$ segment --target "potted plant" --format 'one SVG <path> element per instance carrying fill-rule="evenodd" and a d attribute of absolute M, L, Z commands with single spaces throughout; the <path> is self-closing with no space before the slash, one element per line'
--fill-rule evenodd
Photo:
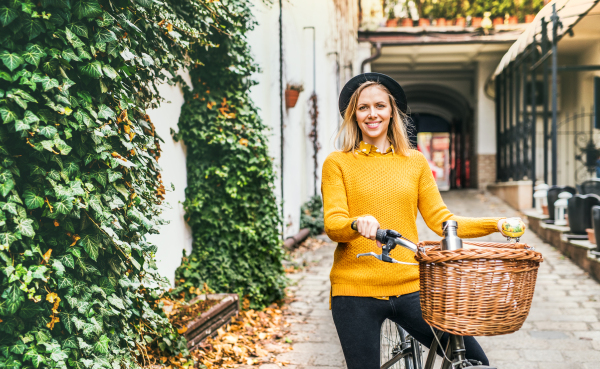
<path fill-rule="evenodd" d="M 417 5 L 420 17 L 419 18 L 419 26 L 424 27 L 431 25 L 430 18 L 432 16 L 433 6 L 433 0 L 419 0 Z"/>
<path fill-rule="evenodd" d="M 398 2 L 399 1 L 393 0 L 389 0 L 386 5 L 385 9 L 384 10 L 386 15 L 387 13 L 386 27 L 397 27 L 398 25 L 398 18 L 395 11 L 395 8 Z"/>
<path fill-rule="evenodd" d="M 471 0 L 469 3 L 469 8 L 467 14 L 471 16 L 471 26 L 476 28 L 480 28 L 482 24 L 483 16 L 486 9 L 486 0 Z"/>
<path fill-rule="evenodd" d="M 462 28 L 466 27 L 466 20 L 465 16 L 469 13 L 470 4 L 468 0 L 459 0 L 456 2 L 457 10 L 456 8 L 455 19 L 455 25 L 458 27 L 462 27 Z"/>
<path fill-rule="evenodd" d="M 436 21 L 435 25 L 439 27 L 444 27 L 447 25 L 446 18 L 447 9 L 446 8 L 446 1 L 442 0 L 432 0 L 432 4 L 431 17 L 436 20 Z"/>
<path fill-rule="evenodd" d="M 524 0 L 521 8 L 524 15 L 524 22 L 529 23 L 533 22 L 537 13 L 543 8 L 544 4 L 544 0 Z"/>
<path fill-rule="evenodd" d="M 295 107 L 296 104 L 299 96 L 299 93 L 303 91 L 303 86 L 302 84 L 298 84 L 290 83 L 292 84 L 287 84 L 285 92 L 285 96 L 286 108 L 291 108 Z"/>
<path fill-rule="evenodd" d="M 505 13 L 503 12 L 504 6 L 501 4 L 505 1 L 503 0 L 494 0 L 489 4 L 490 6 L 490 10 L 492 22 L 493 26 L 501 25 L 504 24 L 504 15 Z"/>

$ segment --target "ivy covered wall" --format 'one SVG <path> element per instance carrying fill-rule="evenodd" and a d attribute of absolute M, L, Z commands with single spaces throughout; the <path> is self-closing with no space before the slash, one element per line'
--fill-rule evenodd
<path fill-rule="evenodd" d="M 156 106 L 160 99 L 154 87 L 183 66 L 202 62 L 190 58 L 195 49 L 209 50 L 215 46 L 211 38 L 227 30 L 218 23 L 230 16 L 226 5 L 219 2 L 130 0 L 4 0 L 0 5 L 0 137 L 0 368 L 35 367 L 117 368 L 144 365 L 147 347 L 154 346 L 175 353 L 185 350 L 185 345 L 165 318 L 155 312 L 156 289 L 163 283 L 153 263 L 156 247 L 146 241 L 146 236 L 156 231 L 164 190 L 156 160 L 160 154 L 160 145 L 145 109 Z M 230 20 L 225 27 L 236 27 Z"/>
<path fill-rule="evenodd" d="M 181 292 L 205 283 L 218 292 L 234 292 L 249 298 L 253 307 L 263 306 L 283 297 L 284 280 L 282 262 L 281 221 L 274 191 L 273 161 L 268 155 L 267 136 L 270 130 L 261 120 L 255 106 L 249 97 L 249 89 L 254 83 L 250 76 L 257 71 L 245 36 L 254 26 L 249 2 L 237 1 L 227 4 L 231 23 L 222 23 L 229 32 L 218 34 L 212 41 L 220 47 L 212 49 L 196 49 L 193 58 L 204 62 L 189 70 L 194 89 L 185 89 L 185 101 L 179 123 L 179 131 L 175 137 L 184 140 L 187 146 L 187 162 L 188 184 L 184 206 L 193 235 L 193 251 L 184 261 L 175 276 Z"/>

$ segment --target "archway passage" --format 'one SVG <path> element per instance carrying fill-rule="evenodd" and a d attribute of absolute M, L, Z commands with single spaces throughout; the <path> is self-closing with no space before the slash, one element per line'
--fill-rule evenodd
<path fill-rule="evenodd" d="M 405 87 L 410 112 L 416 128 L 418 146 L 428 159 L 434 173 L 443 174 L 443 180 L 436 176 L 440 190 L 471 187 L 471 171 L 473 143 L 473 118 L 472 109 L 466 98 L 459 92 L 442 85 L 429 83 L 425 84 L 410 84 Z"/>

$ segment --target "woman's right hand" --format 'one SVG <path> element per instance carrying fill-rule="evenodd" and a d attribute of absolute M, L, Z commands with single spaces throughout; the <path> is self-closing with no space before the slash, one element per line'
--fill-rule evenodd
<path fill-rule="evenodd" d="M 357 231 L 364 237 L 372 240 L 376 240 L 377 231 L 380 227 L 380 225 L 376 218 L 372 216 L 361 217 L 357 218 L 356 223 Z M 381 248 L 382 244 L 378 241 L 376 241 L 378 247 Z"/>

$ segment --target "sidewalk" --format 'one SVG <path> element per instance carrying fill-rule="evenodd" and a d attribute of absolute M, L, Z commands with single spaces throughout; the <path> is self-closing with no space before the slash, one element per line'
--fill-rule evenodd
<path fill-rule="evenodd" d="M 540 269 L 531 311 L 522 329 L 512 335 L 478 338 L 493 365 L 500 369 L 595 369 L 600 367 L 600 285 L 549 245 L 543 243 L 532 232 L 528 232 L 522 240 L 534 246 L 544 255 L 545 260 Z M 330 244 L 312 252 L 304 254 L 304 260 L 316 262 L 316 265 L 301 273 L 288 275 L 296 284 L 290 288 L 298 299 L 290 305 L 290 311 L 294 314 L 288 319 L 292 327 L 293 350 L 279 355 L 277 360 L 290 362 L 285 368 L 296 369 L 342 369 L 346 367 L 328 306 L 329 296 L 329 273 L 333 259 L 334 244 Z M 443 197 L 450 210 L 459 215 L 466 216 L 518 216 L 519 214 L 500 200 L 488 194 L 484 195 L 474 190 L 446 192 Z M 418 227 L 421 241 L 440 239 L 419 219 Z M 499 233 L 478 240 L 503 241 Z M 265 364 L 260 369 L 277 368 L 272 364 Z"/>

